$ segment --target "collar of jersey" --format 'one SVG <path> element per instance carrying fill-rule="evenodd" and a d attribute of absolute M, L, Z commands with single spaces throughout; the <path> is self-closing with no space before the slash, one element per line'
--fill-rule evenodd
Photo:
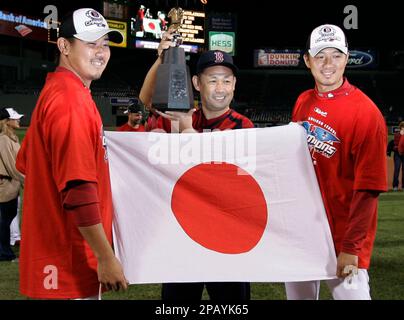
<path fill-rule="evenodd" d="M 55 69 L 55 72 L 53 73 L 64 73 L 64 74 L 72 79 L 76 80 L 79 83 L 85 88 L 86 88 L 83 83 L 81 79 L 74 73 L 70 70 L 66 68 L 59 66 Z M 89 88 L 88 89 L 89 91 Z"/>
<path fill-rule="evenodd" d="M 209 119 L 210 120 L 206 119 L 206 118 L 202 110 L 201 111 L 204 119 L 205 125 L 209 126 L 210 125 L 227 117 L 228 115 L 231 111 L 231 109 L 229 109 L 223 114 L 215 118 Z"/>
<path fill-rule="evenodd" d="M 334 90 L 326 92 L 318 92 L 317 87 L 315 88 L 315 92 L 318 97 L 325 99 L 333 99 L 342 96 L 347 96 L 354 90 L 354 86 L 352 86 L 348 81 L 345 77 L 342 86 Z"/>

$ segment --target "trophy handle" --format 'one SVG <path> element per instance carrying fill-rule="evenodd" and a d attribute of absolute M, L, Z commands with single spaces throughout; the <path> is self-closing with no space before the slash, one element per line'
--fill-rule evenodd
<path fill-rule="evenodd" d="M 172 40 L 176 47 L 180 46 L 182 44 L 182 40 L 181 35 L 178 31 L 181 26 L 183 22 L 183 14 L 184 10 L 182 8 L 178 7 L 176 8 L 172 8 L 169 12 L 167 16 L 171 19 L 171 22 L 169 28 L 173 33 L 173 40 Z"/>

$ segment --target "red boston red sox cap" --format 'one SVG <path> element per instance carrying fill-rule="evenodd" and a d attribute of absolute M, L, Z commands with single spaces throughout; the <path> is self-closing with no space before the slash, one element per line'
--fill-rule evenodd
<path fill-rule="evenodd" d="M 222 65 L 227 67 L 231 69 L 235 75 L 236 73 L 237 75 L 238 69 L 236 65 L 234 65 L 232 56 L 227 53 L 223 51 L 217 50 L 210 50 L 203 53 L 202 54 L 199 59 L 197 63 L 196 69 L 196 73 L 199 74 L 203 72 L 203 70 L 209 67 Z"/>

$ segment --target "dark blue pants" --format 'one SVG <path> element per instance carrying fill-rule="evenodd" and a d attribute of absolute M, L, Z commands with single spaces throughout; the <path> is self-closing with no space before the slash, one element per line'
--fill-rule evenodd
<path fill-rule="evenodd" d="M 399 183 L 399 179 L 400 169 L 401 167 L 402 187 L 403 189 L 404 187 L 404 157 L 399 155 L 399 153 L 398 152 L 394 152 L 394 169 L 393 184 L 393 188 L 398 188 Z"/>
<path fill-rule="evenodd" d="M 10 261 L 16 258 L 16 257 L 10 245 L 10 227 L 12 220 L 16 217 L 17 213 L 18 201 L 18 196 L 17 198 L 7 202 L 0 203 L 0 261 Z"/>
<path fill-rule="evenodd" d="M 162 286 L 162 300 L 169 301 L 183 301 L 192 302 L 201 300 L 204 287 L 205 285 L 211 301 L 245 301 L 250 300 L 250 283 L 244 282 L 209 282 L 207 283 L 164 283 Z"/>

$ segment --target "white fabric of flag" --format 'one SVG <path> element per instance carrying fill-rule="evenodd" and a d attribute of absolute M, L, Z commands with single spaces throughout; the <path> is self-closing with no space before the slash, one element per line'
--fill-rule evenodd
<path fill-rule="evenodd" d="M 113 201 L 115 213 L 113 227 L 115 253 L 122 264 L 127 278 L 131 284 L 140 283 L 234 281 L 263 282 L 277 282 L 319 280 L 335 278 L 336 258 L 332 239 L 325 211 L 310 155 L 308 150 L 305 130 L 297 123 L 277 127 L 182 134 L 149 132 L 105 132 L 110 170 Z"/>

